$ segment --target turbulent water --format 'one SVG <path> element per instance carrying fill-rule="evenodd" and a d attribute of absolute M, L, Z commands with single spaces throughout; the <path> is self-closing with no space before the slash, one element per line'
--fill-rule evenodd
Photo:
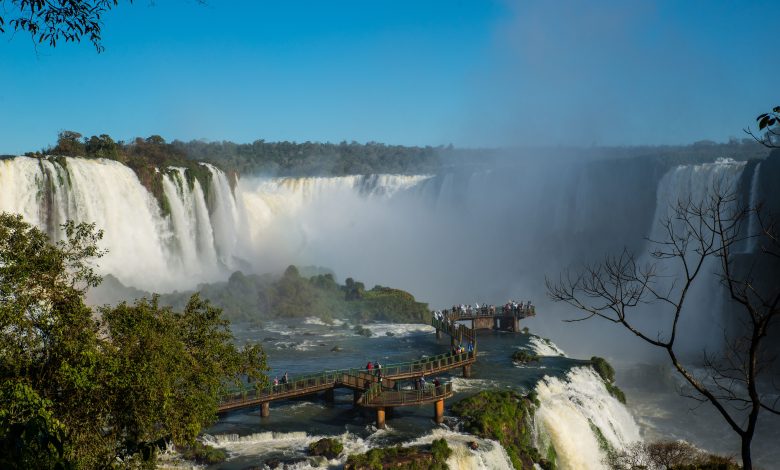
<path fill-rule="evenodd" d="M 625 198 L 645 173 L 628 182 L 608 172 L 600 177 L 583 162 L 551 163 L 538 159 L 495 168 L 448 169 L 437 175 L 382 175 L 304 178 L 241 177 L 234 186 L 220 169 L 207 165 L 211 178 L 207 188 L 180 169 L 167 169 L 162 176 L 162 191 L 169 205 L 167 214 L 130 168 L 112 160 L 12 158 L 0 160 L 0 211 L 17 212 L 58 240 L 62 238 L 60 225 L 67 220 L 95 223 L 105 234 L 102 246 L 110 251 L 99 263 L 100 273 L 113 275 L 126 285 L 159 292 L 191 288 L 202 282 L 222 281 L 235 270 L 260 273 L 277 271 L 289 264 L 321 265 L 363 281 L 403 288 L 433 305 L 534 299 L 541 315 L 528 322 L 533 331 L 552 337 L 574 356 L 638 354 L 635 340 L 607 325 L 586 321 L 567 329 L 558 321 L 574 314 L 544 300 L 544 275 L 554 276 L 571 263 L 596 259 L 607 249 L 662 234 L 658 219 L 668 213 L 668 205 L 683 197 L 699 198 L 715 180 L 736 190 L 746 164 L 728 160 L 676 167 L 657 177 L 657 185 Z M 504 387 L 527 391 L 536 388 L 542 403 L 536 428 L 539 447 L 554 446 L 565 468 L 600 468 L 603 446 L 590 424 L 597 426 L 609 445 L 619 447 L 638 438 L 637 428 L 624 408 L 607 394 L 597 377 L 541 338 L 498 334 L 481 342 L 479 367 L 473 379 L 451 378 L 459 397 L 487 387 Z M 390 423 L 391 431 L 375 431 L 346 403 L 330 408 L 317 403 L 286 403 L 289 419 L 274 415 L 262 423 L 255 412 L 232 413 L 212 430 L 214 441 L 234 454 L 235 469 L 272 455 L 301 455 L 305 445 L 319 435 L 342 435 L 357 450 L 380 444 L 414 443 L 444 432 L 451 442 L 472 438 L 459 433 L 455 422 L 443 428 L 432 427 L 427 411 L 402 411 L 403 418 Z M 243 339 L 264 340 L 275 374 L 308 372 L 337 341 L 344 351 L 330 358 L 337 368 L 365 363 L 366 351 L 380 351 L 385 362 L 433 353 L 437 345 L 425 325 L 368 325 L 377 338 L 364 339 L 312 320 L 303 325 L 266 324 L 264 331 L 245 329 Z M 704 267 L 710 279 L 690 294 L 696 315 L 680 327 L 702 333 L 690 349 L 713 348 L 723 325 L 714 265 Z M 504 468 L 507 454 L 496 443 L 482 442 L 478 452 L 458 447 L 451 468 Z M 660 420 L 641 417 L 653 437 L 663 436 L 664 430 L 685 425 L 683 412 Z M 539 364 L 515 366 L 509 358 L 517 347 L 545 356 Z M 749 192 L 751 204 L 759 199 L 759 165 L 755 167 Z M 313 335 L 304 335 L 293 326 L 315 330 Z M 656 413 L 633 406 L 635 414 Z M 745 252 L 755 251 L 755 245 L 746 244 Z M 649 204 L 631 202 L 645 198 Z"/>
<path fill-rule="evenodd" d="M 604 454 L 589 423 L 593 423 L 616 450 L 639 438 L 637 428 L 626 408 L 608 394 L 601 379 L 581 362 L 564 356 L 553 342 L 531 335 L 491 332 L 479 333 L 479 354 L 471 378 L 460 377 L 459 370 L 441 376 L 442 380 L 452 382 L 456 397 L 448 401 L 444 425 L 437 426 L 432 420 L 432 405 L 398 408 L 384 431 L 373 427 L 373 413 L 352 407 L 351 392 L 337 392 L 334 404 L 318 400 L 271 403 L 270 417 L 261 420 L 257 408 L 231 412 L 208 431 L 207 442 L 228 451 L 230 458 L 223 468 L 239 469 L 271 459 L 291 460 L 305 458 L 307 445 L 325 436 L 337 437 L 344 442 L 346 451 L 340 458 L 330 461 L 329 465 L 339 467 L 346 461 L 346 455 L 366 451 L 376 446 L 429 444 L 433 439 L 445 438 L 454 452 L 447 462 L 452 470 L 484 469 L 488 470 L 513 468 L 505 449 L 498 442 L 463 433 L 460 422 L 448 412 L 451 403 L 484 389 L 509 389 L 525 393 L 535 388 L 541 402 L 535 423 L 527 423 L 544 453 L 551 444 L 559 457 L 562 469 L 601 469 Z M 272 377 L 287 372 L 292 376 L 312 371 L 325 360 L 329 367 L 336 368 L 361 366 L 368 360 L 378 360 L 386 365 L 447 351 L 449 344 L 448 339 L 436 340 L 432 329 L 420 326 L 377 323 L 368 325 L 377 335 L 368 338 L 355 334 L 349 324 L 327 325 L 313 317 L 301 322 L 273 322 L 252 330 L 239 326 L 241 340 L 262 340 L 268 353 Z M 539 362 L 514 368 L 510 353 L 517 348 L 533 349 L 542 355 Z M 290 468 L 309 469 L 317 463 L 303 460 Z M 566 439 L 574 429 L 583 434 Z M 468 444 L 476 441 L 479 447 L 473 451 Z M 341 349 L 337 352 L 330 351 L 336 344 Z M 571 428 L 583 423 L 585 428 Z"/>

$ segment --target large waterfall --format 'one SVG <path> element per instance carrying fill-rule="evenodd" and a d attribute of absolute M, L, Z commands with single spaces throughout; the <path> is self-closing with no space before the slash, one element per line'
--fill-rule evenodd
<path fill-rule="evenodd" d="M 126 285 L 157 292 L 193 288 L 199 283 L 223 280 L 235 269 L 271 271 L 283 263 L 303 261 L 294 258 L 295 250 L 288 252 L 278 247 L 300 236 L 307 236 L 307 223 L 300 220 L 301 211 L 320 199 L 335 204 L 334 197 L 356 201 L 373 198 L 386 199 L 425 180 L 426 176 L 375 175 L 338 178 L 270 178 L 241 180 L 234 190 L 223 172 L 211 165 L 205 164 L 212 176 L 207 189 L 195 178 L 187 178 L 183 168 L 169 168 L 162 174 L 162 189 L 167 205 L 167 214 L 130 168 L 116 161 L 99 159 L 14 157 L 0 161 L 0 210 L 21 214 L 56 240 L 62 239 L 61 225 L 68 220 L 93 223 L 105 233 L 101 246 L 109 251 L 98 263 L 100 273 L 113 275 Z M 262 266 L 267 260 L 277 260 L 278 265 Z"/>

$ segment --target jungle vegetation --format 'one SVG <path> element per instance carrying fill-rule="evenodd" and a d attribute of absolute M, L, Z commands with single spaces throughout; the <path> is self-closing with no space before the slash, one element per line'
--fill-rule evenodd
<path fill-rule="evenodd" d="M 216 421 L 217 406 L 227 386 L 247 379 L 263 387 L 267 381 L 265 353 L 257 344 L 236 348 L 228 324 L 218 309 L 193 294 L 180 311 L 161 306 L 156 296 L 94 311 L 84 303 L 85 291 L 101 282 L 92 269 L 92 262 L 103 254 L 96 246 L 103 235 L 90 224 L 65 224 L 66 239 L 55 244 L 43 232 L 23 221 L 20 215 L 0 215 L 0 404 L 0 468 L 64 469 L 69 468 L 153 467 L 157 450 L 169 441 L 177 445 L 192 445 L 200 430 Z"/>

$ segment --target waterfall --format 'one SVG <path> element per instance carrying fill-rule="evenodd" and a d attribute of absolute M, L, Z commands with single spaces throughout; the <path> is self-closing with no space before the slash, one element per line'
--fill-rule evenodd
<path fill-rule="evenodd" d="M 663 222 L 666 217 L 674 220 L 674 206 L 679 201 L 690 201 L 697 204 L 705 200 L 715 186 L 719 186 L 724 191 L 736 191 L 746 162 L 739 162 L 729 159 L 719 159 L 712 163 L 678 166 L 671 169 L 662 177 L 657 189 L 656 211 L 648 239 L 664 242 L 668 237 Z M 678 343 L 684 353 L 700 358 L 702 350 L 715 351 L 720 349 L 725 326 L 723 316 L 723 290 L 719 280 L 720 264 L 717 256 L 709 256 L 704 263 L 686 298 L 685 309 L 679 323 L 679 336 L 685 339 L 685 343 Z M 649 242 L 644 256 L 639 262 L 657 264 L 661 291 L 673 288 L 673 295 L 679 291 L 684 274 L 680 259 L 655 260 L 648 254 L 658 246 Z M 669 332 L 661 327 L 669 323 L 668 311 L 664 311 L 657 305 L 652 316 L 648 315 L 639 323 L 652 338 L 658 331 Z M 690 247 L 691 257 L 694 248 Z"/>
<path fill-rule="evenodd" d="M 601 378 L 589 367 L 578 367 L 569 371 L 564 378 L 546 376 L 535 388 L 540 404 L 535 416 L 535 425 L 537 429 L 537 445 L 544 456 L 547 445 L 552 445 L 556 452 L 559 468 L 583 470 L 606 468 L 603 462 L 608 447 L 617 450 L 624 449 L 627 445 L 640 440 L 639 428 L 626 407 L 608 393 Z"/>
<path fill-rule="evenodd" d="M 758 214 L 755 212 L 750 212 L 749 217 L 747 236 L 745 253 L 756 253 L 759 238 L 758 234 L 760 230 L 758 218 Z M 759 203 L 759 199 L 760 195 L 759 191 L 760 179 L 760 171 L 761 163 L 757 163 L 755 167 L 751 180 L 750 193 L 749 210 L 754 211 Z"/>
<path fill-rule="evenodd" d="M 318 226 L 301 219 L 301 215 L 314 213 L 335 224 L 339 229 L 357 222 L 348 210 L 367 210 L 370 202 L 387 200 L 425 181 L 429 176 L 378 175 L 319 178 L 247 178 L 232 186 L 226 174 L 213 165 L 203 164 L 211 175 L 207 185 L 189 175 L 185 169 L 172 167 L 158 170 L 165 210 L 129 167 L 113 160 L 54 157 L 44 158 L 15 157 L 0 160 L 0 211 L 20 213 L 27 221 L 47 232 L 53 240 L 63 240 L 61 225 L 69 220 L 94 223 L 105 233 L 100 245 L 109 252 L 97 261 L 99 274 L 113 274 L 125 285 L 156 292 L 195 288 L 198 283 L 222 281 L 236 269 L 248 267 L 265 272 L 296 261 L 291 257 L 300 247 L 285 251 L 284 245 L 297 238 L 304 248 L 308 238 L 315 238 Z M 336 214 L 327 215 L 333 207 L 345 207 L 344 220 Z M 264 263 L 278 254 L 278 264 L 269 266 Z"/>

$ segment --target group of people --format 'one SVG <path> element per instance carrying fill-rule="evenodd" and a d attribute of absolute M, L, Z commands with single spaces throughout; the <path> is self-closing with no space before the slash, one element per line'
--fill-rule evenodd
<path fill-rule="evenodd" d="M 278 376 L 275 376 L 273 382 L 274 390 L 278 389 L 280 384 L 285 385 L 289 383 L 289 379 L 287 371 L 285 371 L 283 375 L 281 381 Z"/>
<path fill-rule="evenodd" d="M 462 344 L 454 345 L 453 344 L 451 352 L 454 355 L 462 354 L 467 352 L 470 353 L 474 351 L 474 346 L 473 341 L 469 341 L 468 346 L 464 348 Z"/>
<path fill-rule="evenodd" d="M 431 386 L 435 389 L 438 394 L 441 386 L 441 383 L 438 378 L 434 378 L 432 382 L 430 383 L 427 382 L 424 375 L 423 375 L 415 379 L 414 386 L 415 389 L 424 391 Z"/>
<path fill-rule="evenodd" d="M 378 361 L 374 361 L 374 362 L 369 361 L 366 366 L 366 371 L 370 374 L 375 375 L 380 378 L 380 382 L 381 381 L 382 375 L 382 366 Z"/>
<path fill-rule="evenodd" d="M 452 316 L 456 317 L 461 316 L 491 316 L 496 314 L 496 306 L 484 303 L 476 303 L 472 306 L 467 304 L 453 305 L 451 309 L 437 310 L 433 312 L 434 319 L 441 321 L 446 321 Z M 530 311 L 533 305 L 530 300 L 518 302 L 514 300 L 511 300 L 501 307 L 502 313 L 517 313 Z"/>

